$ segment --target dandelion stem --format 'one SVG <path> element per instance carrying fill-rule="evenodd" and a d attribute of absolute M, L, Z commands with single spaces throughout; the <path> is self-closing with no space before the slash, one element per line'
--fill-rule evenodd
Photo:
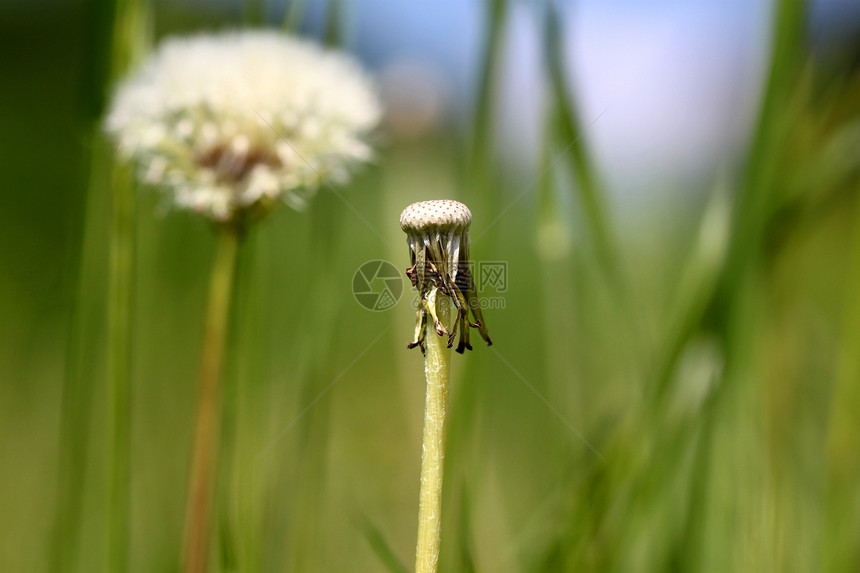
<path fill-rule="evenodd" d="M 222 367 L 239 240 L 239 235 L 234 229 L 224 228 L 219 234 L 210 281 L 210 288 L 201 363 L 199 375 L 191 471 L 187 503 L 184 563 L 184 573 L 204 573 L 206 569 L 214 513 L 213 508 L 214 483 L 220 426 L 220 400 Z"/>
<path fill-rule="evenodd" d="M 435 330 L 432 321 L 427 321 L 425 367 L 427 386 L 423 438 L 423 447 L 420 482 L 418 534 L 416 556 L 416 573 L 436 573 L 438 565 L 440 546 L 443 472 L 447 427 L 448 393 L 450 362 L 450 351 L 447 346 L 447 337 L 439 336 Z M 435 290 L 428 296 L 427 305 L 435 305 L 438 317 L 444 326 L 450 324 L 450 303 L 447 298 L 436 299 Z"/>

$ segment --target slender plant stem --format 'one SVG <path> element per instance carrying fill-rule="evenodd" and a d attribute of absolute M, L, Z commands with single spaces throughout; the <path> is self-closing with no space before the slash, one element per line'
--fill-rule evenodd
<path fill-rule="evenodd" d="M 74 286 L 70 289 L 70 310 L 61 405 L 57 479 L 57 498 L 54 519 L 54 528 L 50 545 L 50 573 L 60 573 L 70 570 L 77 561 L 83 506 L 83 490 L 86 478 L 90 447 L 89 440 L 96 380 L 92 374 L 96 367 L 100 350 L 97 333 L 103 332 L 103 281 L 94 279 L 104 277 L 104 251 L 98 248 L 106 244 L 106 227 L 98 223 L 109 220 L 108 205 L 104 199 L 103 176 L 110 168 L 106 153 L 100 144 L 101 140 L 93 129 L 89 135 L 89 166 L 85 175 L 85 206 L 81 215 L 80 235 L 75 240 L 81 246 L 73 255 L 67 275 Z"/>
<path fill-rule="evenodd" d="M 109 572 L 124 573 L 128 568 L 131 484 L 131 377 L 133 281 L 134 275 L 134 231 L 135 209 L 133 176 L 130 167 L 116 163 L 113 168 L 110 191 L 111 203 L 110 258 L 108 296 L 107 359 L 110 428 L 107 533 L 107 563 Z M 130 0 L 115 3 L 116 16 L 113 22 L 110 77 L 118 77 L 133 66 L 148 49 L 151 32 L 150 10 L 147 0 Z"/>
<path fill-rule="evenodd" d="M 486 47 L 482 56 L 477 98 L 475 109 L 475 119 L 471 153 L 471 172 L 479 171 L 479 177 L 486 176 L 491 169 L 491 148 L 493 132 L 493 117 L 496 107 L 496 90 L 502 53 L 503 34 L 507 10 L 507 0 L 488 0 L 488 23 Z"/>
<path fill-rule="evenodd" d="M 416 573 L 436 573 L 438 565 L 440 546 L 443 474 L 447 428 L 448 394 L 450 367 L 450 351 L 447 347 L 447 337 L 440 336 L 435 332 L 432 321 L 428 321 L 426 339 L 425 372 L 427 387 L 425 409 L 419 503 L 419 519 L 416 558 Z M 427 304 L 437 304 L 437 314 L 442 324 L 449 325 L 450 306 L 447 299 L 440 299 L 438 305 L 435 296 L 429 296 Z"/>
<path fill-rule="evenodd" d="M 198 385 L 195 426 L 190 479 L 187 503 L 184 563 L 184 573 L 204 573 L 206 569 L 214 514 L 213 509 L 214 486 L 220 426 L 220 403 L 222 367 L 239 241 L 239 235 L 232 229 L 225 228 L 220 231 L 211 275 L 208 307 Z"/>
<path fill-rule="evenodd" d="M 260 26 L 264 23 L 266 14 L 266 2 L 263 0 L 245 0 L 243 3 L 243 16 L 244 24 L 248 26 Z"/>
<path fill-rule="evenodd" d="M 61 428 L 59 460 L 57 505 L 50 554 L 50 571 L 66 571 L 74 567 L 82 518 L 82 496 L 89 453 L 88 437 L 94 390 L 91 325 L 97 321 L 101 333 L 103 291 L 88 277 L 105 276 L 98 260 L 103 254 L 100 246 L 106 243 L 102 228 L 95 222 L 111 220 L 111 233 L 117 230 L 117 209 L 109 216 L 101 211 L 108 207 L 104 192 L 105 178 L 112 168 L 99 133 L 98 122 L 104 111 L 112 79 L 127 68 L 132 54 L 140 55 L 148 31 L 146 18 L 139 17 L 147 1 L 95 0 L 87 4 L 86 28 L 80 118 L 86 124 L 89 160 L 85 176 L 86 192 L 79 251 L 70 273 L 75 284 L 70 323 L 60 419 Z M 111 234 L 109 281 L 109 293 L 107 357 L 111 398 L 111 461 L 121 464 L 123 456 L 121 442 L 128 434 L 122 436 L 114 434 L 119 418 L 127 418 L 127 394 L 123 395 L 124 381 L 112 378 L 125 360 L 118 355 L 129 349 L 121 324 L 127 317 L 120 317 L 118 301 L 128 289 L 129 277 L 120 277 L 121 272 L 114 263 L 124 259 L 123 248 L 117 249 Z M 115 528 L 126 521 L 127 501 L 120 498 L 128 491 L 121 484 L 129 482 L 118 465 L 109 469 L 108 564 L 110 571 L 124 571 L 126 530 Z M 123 405 L 113 403 L 113 399 L 125 401 Z M 121 376 L 129 376 L 127 368 Z"/>
<path fill-rule="evenodd" d="M 341 0 L 328 0 L 326 12 L 326 17 L 324 37 L 325 45 L 332 48 L 339 48 L 343 47 L 346 33 L 345 26 L 345 7 Z"/>
<path fill-rule="evenodd" d="M 110 421 L 111 426 L 108 498 L 108 537 L 107 558 L 109 571 L 121 573 L 127 569 L 129 530 L 130 448 L 131 430 L 130 413 L 131 331 L 131 312 L 133 292 L 133 257 L 134 207 L 133 186 L 128 168 L 115 167 L 113 175 L 111 217 L 107 361 L 108 372 Z"/>
<path fill-rule="evenodd" d="M 267 266 L 259 263 L 260 247 L 268 244 L 257 235 L 248 235 L 237 264 L 234 294 L 236 307 L 233 314 L 235 322 L 227 349 L 232 367 L 226 371 L 223 402 L 216 495 L 220 567 L 223 571 L 259 572 L 260 536 L 260 490 L 257 486 L 258 466 L 253 463 L 256 450 L 259 408 L 259 382 L 266 378 L 263 373 L 264 361 L 259 336 L 261 318 L 264 312 L 260 302 L 267 299 L 259 293 L 259 272 Z"/>
<path fill-rule="evenodd" d="M 860 527 L 856 518 L 860 504 L 857 494 L 857 476 L 860 471 L 860 425 L 856 414 L 860 398 L 860 356 L 856 353 L 860 339 L 860 262 L 860 232 L 855 231 L 854 243 L 850 258 L 844 306 L 841 344 L 832 391 L 831 409 L 826 444 L 827 478 L 824 500 L 824 528 L 822 561 L 821 570 L 836 572 L 856 571 L 860 561 L 855 541 Z M 854 221 L 860 221 L 860 205 L 858 205 Z"/>
<path fill-rule="evenodd" d="M 292 34 L 297 34 L 301 26 L 306 8 L 307 0 L 288 0 L 288 4 L 283 17 L 282 28 L 285 32 Z"/>
<path fill-rule="evenodd" d="M 506 28 L 512 3 L 507 0 L 484 0 L 481 4 L 485 19 L 485 32 L 474 104 L 472 131 L 459 184 L 470 191 L 477 208 L 487 220 L 496 220 L 502 212 L 499 175 L 493 152 L 495 130 L 494 119 L 499 108 L 498 96 Z M 461 386 L 453 399 L 460 414 L 452 423 L 450 448 L 447 452 L 449 459 L 449 486 L 454 486 L 454 496 L 461 499 L 460 509 L 466 512 L 462 495 L 457 491 L 466 486 L 464 475 L 479 459 L 469 455 L 469 451 L 478 448 L 483 440 L 482 434 L 480 396 L 486 384 L 485 380 L 486 364 L 481 356 L 476 356 L 464 364 L 464 378 L 470 380 L 470 384 Z M 471 562 L 468 523 L 462 518 L 451 522 L 454 529 L 451 538 L 456 545 L 449 554 L 458 556 L 460 565 L 466 570 Z M 491 256 L 496 242 L 491 239 L 499 230 L 499 225 L 493 225 L 482 243 L 486 253 Z"/>
<path fill-rule="evenodd" d="M 547 62 L 552 91 L 554 108 L 553 117 L 557 135 L 571 160 L 572 174 L 575 179 L 579 202 L 582 207 L 585 223 L 600 263 L 610 279 L 620 288 L 627 288 L 623 283 L 625 279 L 621 271 L 616 238 L 607 204 L 606 191 L 600 181 L 585 138 L 588 127 L 584 126 L 580 121 L 576 90 L 571 88 L 565 65 L 564 45 L 560 17 L 553 3 L 548 3 L 545 31 Z"/>
<path fill-rule="evenodd" d="M 474 113 L 474 121 L 466 169 L 464 184 L 475 191 L 476 198 L 481 202 L 480 211 L 492 220 L 500 214 L 501 210 L 498 189 L 498 174 L 495 168 L 493 153 L 494 121 L 498 105 L 497 96 L 504 44 L 504 36 L 509 0 L 486 0 L 483 7 L 486 12 L 487 24 L 485 47 L 481 58 Z"/>
<path fill-rule="evenodd" d="M 309 365 L 305 377 L 295 379 L 303 385 L 301 391 L 301 403 L 311 403 L 336 374 L 332 371 L 329 356 L 337 330 L 338 318 L 342 310 L 335 292 L 336 280 L 332 272 L 336 265 L 337 242 L 341 232 L 339 223 L 341 216 L 337 198 L 330 193 L 319 196 L 313 210 L 311 226 L 312 260 L 309 284 L 310 292 L 317 293 L 313 300 L 322 302 L 308 304 L 306 322 L 314 324 L 314 328 L 307 331 Z M 297 431 L 299 447 L 298 454 L 303 461 L 302 466 L 296 473 L 300 493 L 296 506 L 296 514 L 303 517 L 295 522 L 290 559 L 290 570 L 303 571 L 317 571 L 326 570 L 322 546 L 326 533 L 323 511 L 327 482 L 319 476 L 326 476 L 327 454 L 331 440 L 331 402 L 322 399 L 310 414 L 304 417 Z"/>

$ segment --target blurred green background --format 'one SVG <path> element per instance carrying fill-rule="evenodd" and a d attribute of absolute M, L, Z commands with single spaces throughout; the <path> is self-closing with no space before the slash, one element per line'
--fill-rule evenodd
<path fill-rule="evenodd" d="M 485 313 L 494 344 L 454 358 L 441 565 L 442 571 L 857 571 L 860 567 L 860 184 L 860 45 L 849 9 L 788 0 L 760 4 L 757 18 L 737 16 L 748 30 L 747 91 L 721 108 L 694 98 L 667 124 L 626 125 L 640 91 L 606 108 L 588 85 L 602 76 L 576 72 L 576 15 L 581 3 L 471 2 L 465 17 L 449 3 L 391 10 L 379 2 L 256 4 L 159 3 L 149 8 L 152 41 L 167 34 L 263 22 L 277 27 L 284 13 L 298 33 L 353 49 L 380 75 L 389 113 L 377 137 L 378 158 L 337 195 L 323 188 L 304 214 L 282 207 L 253 231 L 242 249 L 230 340 L 213 571 L 399 571 L 411 569 L 415 538 L 424 382 L 420 353 L 405 350 L 415 320 L 408 289 L 393 310 L 371 313 L 354 301 L 353 273 L 366 261 L 383 259 L 405 269 L 409 256 L 397 220 L 402 208 L 413 201 L 453 197 L 471 206 L 474 260 L 507 262 L 507 290 L 488 288 L 481 295 L 503 302 Z M 106 558 L 110 428 L 106 347 L 111 226 L 111 152 L 96 128 L 122 41 L 128 4 L 103 1 L 0 5 L 0 461 L 0 571 L 110 571 Z M 213 235 L 205 223 L 186 213 L 166 212 L 155 191 L 135 193 L 131 379 L 130 572 L 178 571 L 197 367 Z M 683 133 L 698 120 L 737 125 L 737 133 L 702 147 L 691 160 L 683 140 L 661 153 L 632 160 L 614 146 L 630 138 L 648 150 L 662 132 Z M 436 66 L 384 66 L 398 55 L 398 16 L 410 16 L 421 43 L 446 47 Z M 676 85 L 646 74 L 633 61 L 614 72 L 671 99 Z M 662 37 L 657 16 L 623 20 L 635 29 Z M 614 15 L 649 15 L 649 3 L 614 2 Z M 683 43 L 670 43 L 655 59 L 670 66 L 685 54 Z M 738 93 L 729 76 L 715 75 L 715 89 Z M 715 62 L 693 59 L 694 69 L 717 69 Z M 666 3 L 654 2 L 653 13 L 666 16 Z M 606 120 L 622 135 L 599 131 Z"/>

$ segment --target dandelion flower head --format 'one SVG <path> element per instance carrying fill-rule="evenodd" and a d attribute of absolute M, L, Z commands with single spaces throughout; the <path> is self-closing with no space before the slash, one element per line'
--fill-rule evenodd
<path fill-rule="evenodd" d="M 365 138 L 380 120 L 381 109 L 374 84 L 352 57 L 272 31 L 242 31 L 167 39 L 139 69 L 119 85 L 105 121 L 105 130 L 115 141 L 121 156 L 136 163 L 143 181 L 163 189 L 178 208 L 188 209 L 215 220 L 228 223 L 248 214 L 264 214 L 281 199 L 299 209 L 324 181 L 344 183 L 353 167 L 371 158 L 372 151 Z"/>

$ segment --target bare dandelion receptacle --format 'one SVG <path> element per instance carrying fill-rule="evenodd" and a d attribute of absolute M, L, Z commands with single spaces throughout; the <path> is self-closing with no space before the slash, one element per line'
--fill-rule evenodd
<path fill-rule="evenodd" d="M 411 265 L 406 274 L 419 293 L 419 301 L 415 334 L 408 347 L 420 346 L 423 353 L 428 320 L 432 320 L 434 328 L 440 336 L 448 336 L 448 347 L 452 346 L 459 329 L 459 341 L 455 351 L 462 353 L 467 349 L 472 349 L 469 333 L 470 326 L 476 328 L 488 345 L 492 344 L 482 314 L 469 262 L 471 212 L 464 204 L 451 200 L 432 200 L 411 204 L 401 213 L 400 224 L 407 237 L 407 242 L 410 249 Z M 439 319 L 433 302 L 438 292 L 449 298 L 457 311 L 449 330 Z"/>

